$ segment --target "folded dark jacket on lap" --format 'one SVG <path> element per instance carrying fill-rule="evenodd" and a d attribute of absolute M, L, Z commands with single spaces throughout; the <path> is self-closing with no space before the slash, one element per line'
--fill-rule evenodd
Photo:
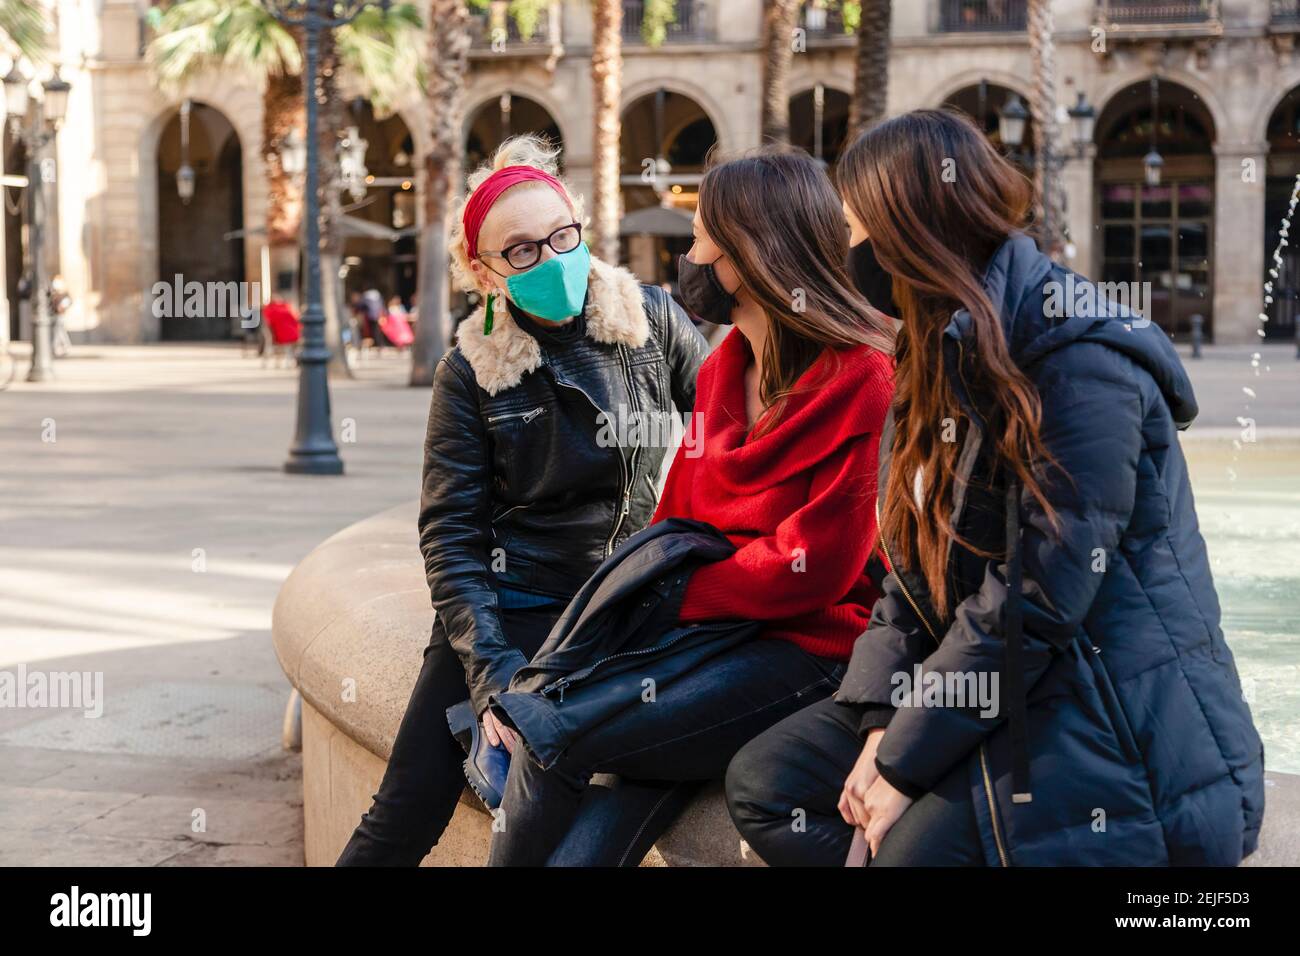
<path fill-rule="evenodd" d="M 698 566 L 730 556 L 736 548 L 711 524 L 673 517 L 657 523 L 634 535 L 603 563 L 573 597 L 535 657 L 513 675 L 506 691 L 489 698 L 493 712 L 519 731 L 529 756 L 545 769 L 551 766 L 574 740 L 640 700 L 647 686 L 664 687 L 721 651 L 758 636 L 762 626 L 755 621 L 732 620 L 683 625 L 676 620 L 690 575 Z"/>

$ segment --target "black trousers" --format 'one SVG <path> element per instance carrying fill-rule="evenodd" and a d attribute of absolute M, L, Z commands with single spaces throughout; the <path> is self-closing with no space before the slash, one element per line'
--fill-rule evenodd
<path fill-rule="evenodd" d="M 373 800 L 338 859 L 337 866 L 417 866 L 445 831 L 467 782 L 461 769 L 465 753 L 449 732 L 445 711 L 468 697 L 463 667 L 436 620 L 420 671 L 393 746 L 385 775 Z M 555 850 L 549 864 L 565 866 L 635 866 L 695 793 L 692 784 L 608 780 L 590 788 L 570 837 Z M 532 658 L 547 636 L 564 605 L 501 611 L 505 638 Z"/>
<path fill-rule="evenodd" d="M 466 754 L 448 730 L 446 709 L 468 698 L 464 670 L 439 621 L 435 620 L 421 669 L 394 742 L 385 775 L 369 811 L 365 813 L 335 865 L 342 866 L 416 866 L 441 837 L 467 784 L 461 766 Z M 501 611 L 504 633 L 509 641 L 531 658 L 545 639 L 563 607 L 559 605 Z"/>
<path fill-rule="evenodd" d="M 743 747 L 732 760 L 725 779 L 731 818 L 749 845 L 770 865 L 803 866 L 843 866 L 850 846 L 854 829 L 841 818 L 837 805 L 846 778 L 865 745 L 858 729 L 860 714 L 856 707 L 840 704 L 828 697 L 803 709 L 776 724 Z M 912 803 L 883 839 L 872 866 L 984 866 L 966 767 L 964 761 L 933 790 Z"/>

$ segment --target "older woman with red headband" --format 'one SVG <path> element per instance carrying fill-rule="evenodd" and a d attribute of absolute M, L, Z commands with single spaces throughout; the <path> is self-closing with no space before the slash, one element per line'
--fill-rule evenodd
<path fill-rule="evenodd" d="M 380 788 L 338 861 L 340 865 L 416 865 L 445 830 L 467 778 L 490 808 L 497 806 L 516 737 L 487 711 L 487 702 L 538 649 L 571 596 L 618 545 L 647 524 L 657 505 L 657 482 L 672 414 L 688 414 L 694 406 L 696 372 L 707 351 L 704 339 L 667 293 L 591 256 L 583 238 L 583 204 L 556 175 L 556 152 L 535 136 L 507 139 L 489 165 L 470 176 L 468 195 L 451 235 L 453 271 L 464 289 L 480 294 L 483 304 L 457 329 L 457 343 L 437 365 L 426 437 L 418 531 L 436 622 Z"/>

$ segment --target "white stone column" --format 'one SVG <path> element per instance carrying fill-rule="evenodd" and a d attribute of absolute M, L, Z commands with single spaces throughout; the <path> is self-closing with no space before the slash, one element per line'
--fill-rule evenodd
<path fill-rule="evenodd" d="M 1219 345 L 1257 342 L 1258 318 L 1262 303 L 1262 280 L 1265 255 L 1264 242 L 1265 180 L 1267 143 L 1225 142 L 1213 146 L 1216 159 L 1213 276 L 1214 341 Z"/>

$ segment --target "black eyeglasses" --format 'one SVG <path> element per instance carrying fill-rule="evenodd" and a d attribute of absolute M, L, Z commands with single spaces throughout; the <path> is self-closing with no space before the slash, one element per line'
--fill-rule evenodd
<path fill-rule="evenodd" d="M 543 245 L 548 246 L 557 254 L 567 253 L 575 249 L 581 241 L 581 224 L 574 222 L 558 228 L 542 240 L 527 240 L 513 244 L 499 251 L 493 252 L 479 252 L 477 259 L 487 255 L 502 258 L 512 267 L 517 270 L 526 270 L 535 265 L 541 258 Z"/>

